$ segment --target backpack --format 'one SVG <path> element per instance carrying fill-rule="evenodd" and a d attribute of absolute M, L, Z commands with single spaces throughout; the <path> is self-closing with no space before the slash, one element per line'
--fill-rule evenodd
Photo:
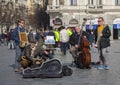
<path fill-rule="evenodd" d="M 63 66 L 62 67 L 62 71 L 64 76 L 71 76 L 73 72 L 73 70 L 71 68 L 66 65 L 65 65 Z"/>

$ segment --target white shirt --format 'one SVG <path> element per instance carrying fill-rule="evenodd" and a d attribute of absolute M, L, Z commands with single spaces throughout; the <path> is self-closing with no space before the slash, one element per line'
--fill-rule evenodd
<path fill-rule="evenodd" d="M 68 42 L 69 40 L 69 36 L 66 29 L 62 29 L 60 32 L 60 41 L 63 42 Z"/>

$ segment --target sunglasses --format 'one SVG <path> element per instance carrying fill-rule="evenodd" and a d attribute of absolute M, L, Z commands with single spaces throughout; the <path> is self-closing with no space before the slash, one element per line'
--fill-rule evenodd
<path fill-rule="evenodd" d="M 98 22 L 102 22 L 102 20 L 98 20 Z"/>
<path fill-rule="evenodd" d="M 24 24 L 24 22 L 20 22 L 23 24 Z"/>

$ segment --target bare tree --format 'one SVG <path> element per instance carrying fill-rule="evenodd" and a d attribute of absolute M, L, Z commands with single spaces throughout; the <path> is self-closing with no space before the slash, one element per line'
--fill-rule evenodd
<path fill-rule="evenodd" d="M 1 1 L 0 4 L 0 19 L 1 31 L 3 31 L 3 27 L 6 28 L 6 32 L 8 32 L 10 28 L 10 26 L 14 25 L 16 21 L 20 18 L 25 18 L 27 16 L 26 11 L 27 9 L 25 5 L 21 5 L 17 7 L 15 5 L 12 1 L 7 2 L 3 1 Z"/>
<path fill-rule="evenodd" d="M 33 6 L 35 6 L 34 9 L 34 14 L 27 16 L 31 18 L 29 18 L 30 25 L 34 28 L 38 29 L 43 28 L 47 28 L 45 27 L 49 26 L 49 16 L 46 12 L 46 11 L 48 0 L 41 0 L 39 1 L 43 4 L 42 5 L 37 3 Z"/>
<path fill-rule="evenodd" d="M 11 26 L 15 25 L 16 21 L 21 18 L 23 18 L 27 20 L 27 25 L 31 25 L 32 27 L 36 29 L 40 29 L 41 27 L 45 27 L 49 25 L 49 19 L 48 19 L 49 17 L 47 13 L 45 12 L 46 10 L 47 5 L 48 1 L 49 0 L 39 0 L 44 3 L 42 4 L 38 4 L 37 2 L 33 8 L 34 8 L 34 14 L 29 15 L 27 14 L 28 12 L 27 13 L 28 10 L 26 6 L 22 4 L 23 5 L 19 5 L 19 4 L 16 6 L 13 1 L 0 1 L 0 27 L 2 32 L 3 30 L 3 28 L 7 30 L 5 31 L 8 32 Z"/>

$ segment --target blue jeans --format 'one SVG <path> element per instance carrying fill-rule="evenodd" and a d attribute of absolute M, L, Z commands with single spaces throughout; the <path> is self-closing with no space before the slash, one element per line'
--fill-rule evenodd
<path fill-rule="evenodd" d="M 92 34 L 89 35 L 89 40 L 91 47 L 93 47 L 94 37 L 94 35 Z"/>
<path fill-rule="evenodd" d="M 16 53 L 15 58 L 15 69 L 17 69 L 21 68 L 21 66 L 19 62 L 18 61 L 18 60 L 21 56 L 21 54 L 23 50 L 23 49 L 20 48 L 19 45 L 14 46 L 16 47 L 15 52 Z"/>
<path fill-rule="evenodd" d="M 108 59 L 108 53 L 106 53 L 106 48 L 103 48 L 99 50 L 100 54 L 100 60 L 105 67 L 108 63 L 107 61 Z"/>
<path fill-rule="evenodd" d="M 66 55 L 66 51 L 68 48 L 68 42 L 61 42 L 60 49 L 61 47 L 61 53 L 62 51 L 64 55 Z"/>

